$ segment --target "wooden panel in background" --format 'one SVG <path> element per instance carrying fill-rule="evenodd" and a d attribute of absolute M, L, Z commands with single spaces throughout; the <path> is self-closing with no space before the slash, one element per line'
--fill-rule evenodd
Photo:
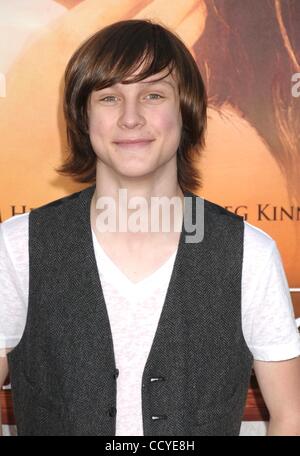
<path fill-rule="evenodd" d="M 300 317 L 300 292 L 295 292 L 291 293 L 293 305 L 295 313 L 295 317 L 298 318 Z"/>

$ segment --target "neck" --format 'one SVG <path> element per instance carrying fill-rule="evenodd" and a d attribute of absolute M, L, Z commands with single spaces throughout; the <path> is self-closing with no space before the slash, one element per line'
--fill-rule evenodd
<path fill-rule="evenodd" d="M 169 188 L 167 192 L 157 191 L 152 193 L 148 191 L 135 192 L 131 189 L 123 188 L 115 189 L 109 193 L 104 194 L 96 188 L 91 203 L 91 218 L 93 230 L 101 236 L 106 235 L 106 236 L 121 237 L 129 241 L 132 240 L 156 238 L 160 237 L 165 239 L 171 236 L 177 236 L 181 230 L 182 224 L 184 205 L 184 195 L 178 184 L 174 189 Z M 109 227 L 107 231 L 103 231 L 103 223 Z"/>

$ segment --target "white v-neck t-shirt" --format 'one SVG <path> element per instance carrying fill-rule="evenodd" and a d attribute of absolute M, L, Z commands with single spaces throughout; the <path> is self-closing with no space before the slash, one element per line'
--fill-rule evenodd
<path fill-rule="evenodd" d="M 165 263 L 150 276 L 135 284 L 130 281 L 113 262 L 101 246 L 93 232 L 93 242 L 99 274 L 109 317 L 113 340 L 116 366 L 119 370 L 117 381 L 117 406 L 116 435 L 123 436 L 143 435 L 141 392 L 142 375 L 153 341 L 166 295 L 177 251 L 173 253 Z M 268 361 L 276 361 L 290 359 L 300 355 L 300 338 L 297 328 L 288 285 L 280 254 L 275 241 L 265 232 L 244 221 L 244 252 L 242 274 L 242 300 L 241 304 L 243 336 L 255 360 Z M 0 357 L 15 348 L 21 339 L 25 326 L 28 303 L 29 269 L 28 234 L 28 223 L 29 213 L 24 213 L 10 218 L 0 225 Z"/>

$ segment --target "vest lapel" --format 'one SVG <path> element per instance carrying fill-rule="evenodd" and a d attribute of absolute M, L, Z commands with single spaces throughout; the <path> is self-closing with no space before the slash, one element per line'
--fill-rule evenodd
<path fill-rule="evenodd" d="M 114 369 L 116 369 L 112 335 L 106 303 L 97 267 L 97 263 L 93 246 L 92 233 L 90 219 L 90 208 L 91 200 L 95 190 L 95 185 L 81 192 L 78 204 L 78 215 L 81 221 L 77 225 L 79 243 L 77 244 L 76 259 L 84 268 L 84 272 L 81 276 L 78 285 L 85 293 L 85 304 L 78 315 L 78 323 L 84 319 L 91 318 L 91 330 L 88 335 L 91 344 L 100 347 L 104 347 L 108 357 L 114 360 Z M 196 247 L 191 243 L 185 243 L 185 236 L 191 234 L 186 232 L 184 219 L 185 220 L 187 216 L 187 212 L 185 212 L 177 251 L 171 276 L 165 299 L 151 348 L 145 366 L 148 366 L 151 360 L 153 352 L 158 352 L 165 325 L 164 322 L 170 321 L 172 317 L 174 299 L 174 295 L 176 288 L 176 283 L 179 279 L 184 280 L 182 276 L 181 263 L 185 260 L 186 275 L 196 259 Z M 95 317 L 101 327 L 107 327 L 106 335 L 104 339 L 102 335 L 95 324 Z M 184 196 L 196 196 L 189 192 L 184 192 Z M 89 316 L 86 313 L 88 308 L 90 312 Z M 193 211 L 193 221 L 195 215 L 195 211 Z"/>

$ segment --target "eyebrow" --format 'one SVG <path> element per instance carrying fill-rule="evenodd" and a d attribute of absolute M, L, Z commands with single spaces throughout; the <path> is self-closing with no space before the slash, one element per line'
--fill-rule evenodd
<path fill-rule="evenodd" d="M 152 85 L 158 83 L 156 84 L 163 83 L 170 85 L 173 89 L 175 89 L 174 85 L 169 81 L 165 80 L 161 79 L 163 80 L 158 80 L 144 81 L 140 81 L 141 83 L 146 84 L 150 84 Z"/>
<path fill-rule="evenodd" d="M 162 79 L 161 80 L 157 80 L 143 81 L 145 80 L 139 81 L 139 83 L 151 85 L 162 83 L 167 84 L 171 87 L 174 92 L 175 90 L 175 86 L 169 81 Z M 113 86 L 110 86 L 100 90 L 106 90 Z M 117 83 L 114 85 L 122 85 L 121 83 Z"/>

